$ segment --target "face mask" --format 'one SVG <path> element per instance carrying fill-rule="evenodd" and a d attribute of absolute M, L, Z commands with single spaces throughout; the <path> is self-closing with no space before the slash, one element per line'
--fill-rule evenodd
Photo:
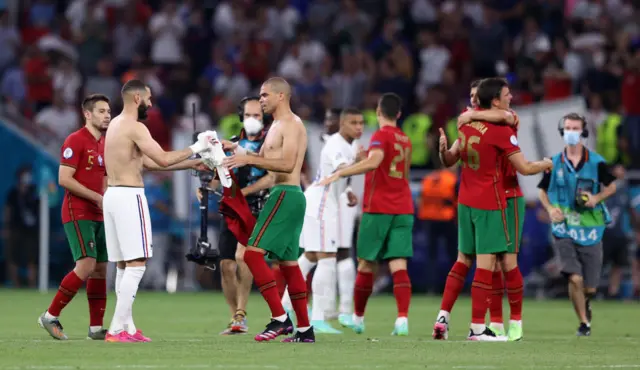
<path fill-rule="evenodd" d="M 251 117 L 244 119 L 243 124 L 245 131 L 248 135 L 255 135 L 259 133 L 263 128 L 263 126 L 262 122 L 252 117 Z"/>
<path fill-rule="evenodd" d="M 580 131 L 564 131 L 564 133 L 563 138 L 566 144 L 570 146 L 574 146 L 580 143 L 581 133 Z"/>
<path fill-rule="evenodd" d="M 28 185 L 32 183 L 33 178 L 31 173 L 25 173 L 21 176 L 20 181 L 21 183 L 25 185 Z"/>
<path fill-rule="evenodd" d="M 139 120 L 143 120 L 147 118 L 148 115 L 147 114 L 148 106 L 143 101 L 138 107 L 138 118 Z"/>

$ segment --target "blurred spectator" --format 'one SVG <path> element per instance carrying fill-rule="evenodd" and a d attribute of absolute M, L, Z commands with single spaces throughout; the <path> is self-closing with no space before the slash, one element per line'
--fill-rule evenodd
<path fill-rule="evenodd" d="M 419 24 L 425 24 L 435 22 L 438 14 L 437 9 L 430 0 L 412 0 L 410 10 L 413 21 Z"/>
<path fill-rule="evenodd" d="M 298 29 L 297 37 L 299 50 L 299 58 L 304 63 L 308 63 L 314 66 L 314 68 L 318 68 L 324 59 L 327 52 L 325 46 L 317 40 L 310 38 L 309 29 L 305 27 L 302 27 Z"/>
<path fill-rule="evenodd" d="M 149 172 L 144 175 L 145 194 L 148 200 L 150 216 L 152 224 L 153 236 L 153 249 L 154 257 L 148 265 L 142 284 L 144 286 L 156 290 L 161 290 L 166 286 L 167 276 L 167 268 L 168 258 L 172 244 L 170 231 L 171 221 L 173 215 L 171 203 L 171 174 L 168 172 Z"/>
<path fill-rule="evenodd" d="M 220 74 L 217 75 L 213 81 L 213 85 L 212 87 L 215 94 L 222 96 L 232 101 L 237 102 L 249 93 L 251 87 L 247 78 L 242 74 L 235 70 L 231 62 L 225 58 L 220 61 Z"/>
<path fill-rule="evenodd" d="M 340 7 L 332 0 L 315 0 L 310 5 L 308 15 L 308 20 L 311 31 L 311 34 L 314 39 L 324 43 L 328 42 L 331 33 L 326 31 L 330 29 Z"/>
<path fill-rule="evenodd" d="M 299 41 L 290 45 L 288 51 L 285 55 L 283 59 L 280 63 L 277 71 L 279 75 L 288 80 L 299 81 L 302 77 L 302 69 L 303 61 L 300 54 L 300 45 Z"/>
<path fill-rule="evenodd" d="M 416 93 L 420 96 L 425 96 L 429 88 L 441 82 L 442 75 L 450 60 L 450 54 L 449 50 L 438 43 L 434 30 L 422 29 L 418 36 L 420 71 L 420 75 Z"/>
<path fill-rule="evenodd" d="M 113 64 L 110 58 L 103 58 L 98 62 L 97 69 L 97 74 L 89 76 L 84 87 L 84 95 L 99 93 L 105 95 L 114 103 L 120 100 L 121 84 L 113 75 Z"/>
<path fill-rule="evenodd" d="M 507 46 L 507 35 L 506 31 L 499 21 L 495 11 L 486 7 L 483 10 L 483 19 L 481 24 L 470 33 L 470 43 L 472 50 L 473 74 L 476 78 L 481 78 L 496 76 L 496 64 L 505 59 L 505 50 Z"/>
<path fill-rule="evenodd" d="M 183 58 L 181 39 L 185 35 L 186 27 L 177 10 L 177 3 L 173 0 L 165 0 L 163 4 L 162 11 L 153 15 L 149 24 L 149 30 L 152 41 L 150 55 L 152 62 L 158 65 L 167 65 L 171 66 L 180 62 Z"/>
<path fill-rule="evenodd" d="M 205 22 L 203 10 L 195 9 L 190 14 L 187 24 L 187 28 L 184 40 L 185 42 L 185 51 L 192 65 L 191 79 L 199 78 L 199 74 L 205 67 L 211 54 L 211 40 L 213 37 L 213 32 Z"/>
<path fill-rule="evenodd" d="M 16 27 L 11 24 L 10 15 L 7 10 L 0 10 L 0 49 L 3 53 L 0 53 L 0 74 L 16 59 L 18 50 L 21 44 L 21 38 Z"/>
<path fill-rule="evenodd" d="M 76 108 L 65 102 L 63 92 L 57 91 L 54 96 L 53 105 L 47 107 L 41 110 L 34 118 L 35 123 L 46 133 L 53 136 L 55 139 L 52 146 L 60 146 L 66 137 L 72 132 L 79 128 L 80 121 Z"/>
<path fill-rule="evenodd" d="M 302 75 L 300 79 L 294 83 L 293 88 L 295 100 L 303 106 L 308 107 L 318 114 L 322 108 L 319 103 L 318 105 L 317 97 L 324 94 L 325 90 L 317 73 L 313 66 L 310 64 L 304 64 L 302 71 Z"/>
<path fill-rule="evenodd" d="M 0 92 L 6 101 L 19 109 L 24 107 L 27 95 L 27 79 L 25 76 L 25 69 L 28 58 L 24 57 L 20 59 L 20 63 L 16 63 L 5 70 L 2 76 L 2 79 L 0 83 Z"/>
<path fill-rule="evenodd" d="M 74 4 L 68 9 L 67 18 L 72 24 L 73 38 L 78 50 L 79 57 L 78 64 L 81 71 L 85 74 L 95 74 L 97 62 L 107 53 L 107 48 L 110 38 L 109 28 L 106 19 L 104 5 L 100 0 L 76 0 Z"/>
<path fill-rule="evenodd" d="M 78 71 L 74 67 L 71 61 L 63 57 L 58 63 L 57 67 L 52 69 L 52 81 L 53 89 L 61 93 L 65 102 L 70 105 L 75 105 L 78 101 L 79 90 L 82 84 L 82 77 Z"/>
<path fill-rule="evenodd" d="M 118 23 L 113 32 L 113 55 L 116 65 L 116 71 L 121 72 L 125 71 L 130 67 L 135 55 L 141 51 L 143 39 L 145 38 L 144 29 L 141 25 L 137 23 L 135 12 L 126 12 L 123 13 L 123 21 Z"/>
<path fill-rule="evenodd" d="M 85 27 L 88 22 L 94 22 L 106 24 L 107 11 L 105 2 L 101 0 L 73 0 L 66 10 L 65 15 L 66 18 L 70 23 L 73 33 L 77 35 L 81 34 L 86 29 Z M 53 14 L 53 8 L 52 10 L 52 16 Z"/>
<path fill-rule="evenodd" d="M 24 165 L 16 173 L 15 185 L 9 191 L 5 203 L 3 233 L 8 279 L 15 288 L 22 287 L 20 269 L 26 267 L 27 271 L 28 287 L 36 288 L 37 276 L 38 246 L 38 217 L 39 203 L 38 192 L 33 180 L 32 166 Z"/>
<path fill-rule="evenodd" d="M 184 100 L 184 113 L 180 119 L 179 128 L 187 132 L 191 132 L 195 130 L 197 132 L 202 132 L 213 128 L 212 123 L 208 115 L 201 110 L 202 106 L 200 97 L 196 94 L 189 94 Z M 194 126 L 194 118 L 195 120 L 195 129 Z"/>
<path fill-rule="evenodd" d="M 271 24 L 278 25 L 280 29 L 279 33 L 284 39 L 289 40 L 294 39 L 296 27 L 300 21 L 300 15 L 296 9 L 290 5 L 288 0 L 275 0 L 275 6 L 269 8 L 269 20 Z"/>
<path fill-rule="evenodd" d="M 333 31 L 339 34 L 344 32 L 351 44 L 362 45 L 371 28 L 372 23 L 370 17 L 363 11 L 359 9 L 355 0 L 343 0 L 342 3 L 341 8 L 333 24 Z"/>
<path fill-rule="evenodd" d="M 51 78 L 49 60 L 45 54 L 40 51 L 37 47 L 30 46 L 27 52 L 27 58 L 23 65 L 23 71 L 26 77 L 27 85 L 27 97 L 29 102 L 33 104 L 36 112 L 51 104 L 53 96 L 53 88 Z"/>
<path fill-rule="evenodd" d="M 366 88 L 369 81 L 367 77 L 373 75 L 373 70 L 364 70 L 366 69 L 374 69 L 374 67 L 369 65 L 373 63 L 369 58 L 362 53 L 357 54 L 352 52 L 347 51 L 342 54 L 341 61 L 342 69 L 333 73 L 325 87 L 331 94 L 332 102 L 331 106 L 341 108 L 353 106 L 361 106 Z"/>

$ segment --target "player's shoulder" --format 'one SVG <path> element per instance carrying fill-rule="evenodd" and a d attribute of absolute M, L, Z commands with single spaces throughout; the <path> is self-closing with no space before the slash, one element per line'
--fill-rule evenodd
<path fill-rule="evenodd" d="M 86 141 L 86 137 L 83 134 L 84 127 L 80 129 L 75 131 L 68 135 L 65 140 L 63 146 L 68 146 L 72 145 L 75 146 L 80 145 Z"/>
<path fill-rule="evenodd" d="M 601 163 L 606 163 L 606 161 L 601 155 L 594 151 L 587 149 L 588 151 L 589 158 L 593 161 L 597 163 L 603 162 Z"/>

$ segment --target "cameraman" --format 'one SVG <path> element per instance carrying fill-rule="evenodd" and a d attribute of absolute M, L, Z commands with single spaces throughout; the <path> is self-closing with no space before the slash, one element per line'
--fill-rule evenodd
<path fill-rule="evenodd" d="M 595 296 L 602 268 L 603 253 L 602 240 L 605 227 L 610 221 L 610 215 L 603 201 L 616 192 L 615 178 L 601 156 L 583 146 L 582 139 L 589 137 L 585 119 L 576 113 L 571 113 L 564 116 L 559 124 L 558 129 L 566 144 L 564 150 L 553 157 L 553 168 L 550 173 L 545 173 L 538 186 L 540 188 L 539 197 L 542 204 L 549 214 L 552 224 L 552 232 L 554 236 L 554 245 L 562 266 L 561 271 L 568 279 L 569 295 L 580 322 L 577 336 L 589 336 L 591 316 L 590 300 Z"/>
<path fill-rule="evenodd" d="M 221 335 L 246 333 L 248 329 L 246 314 L 246 307 L 252 284 L 252 276 L 247 266 L 242 259 L 244 252 L 245 246 L 239 243 L 229 228 L 223 216 L 221 223 L 221 228 L 219 238 L 220 262 L 223 293 L 232 314 L 232 319 Z M 266 132 L 264 128 L 264 115 L 257 96 L 243 98 L 238 107 L 238 113 L 243 126 L 238 141 L 239 145 L 248 151 L 258 153 L 263 143 Z M 268 190 L 273 184 L 273 178 L 265 170 L 254 167 L 245 166 L 233 170 L 239 186 L 249 205 L 254 216 L 258 215 L 268 194 Z M 218 188 L 219 180 L 213 179 L 209 185 L 210 188 Z M 199 188 L 197 195 L 199 200 L 203 197 Z"/>

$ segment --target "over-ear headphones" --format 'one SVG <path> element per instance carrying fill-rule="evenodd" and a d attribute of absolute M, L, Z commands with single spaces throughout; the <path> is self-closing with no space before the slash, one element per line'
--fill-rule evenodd
<path fill-rule="evenodd" d="M 587 122 L 585 117 L 577 113 L 570 113 L 563 116 L 559 122 L 558 126 L 558 130 L 561 136 L 564 136 L 564 124 L 566 120 L 576 120 L 581 121 L 582 125 L 582 130 L 581 137 L 585 138 L 589 138 L 589 133 L 587 125 Z"/>
<path fill-rule="evenodd" d="M 237 108 L 237 110 L 239 117 L 240 122 L 244 122 L 244 111 L 245 106 L 248 101 L 258 101 L 261 99 L 257 96 L 247 96 L 242 99 L 239 104 Z"/>

